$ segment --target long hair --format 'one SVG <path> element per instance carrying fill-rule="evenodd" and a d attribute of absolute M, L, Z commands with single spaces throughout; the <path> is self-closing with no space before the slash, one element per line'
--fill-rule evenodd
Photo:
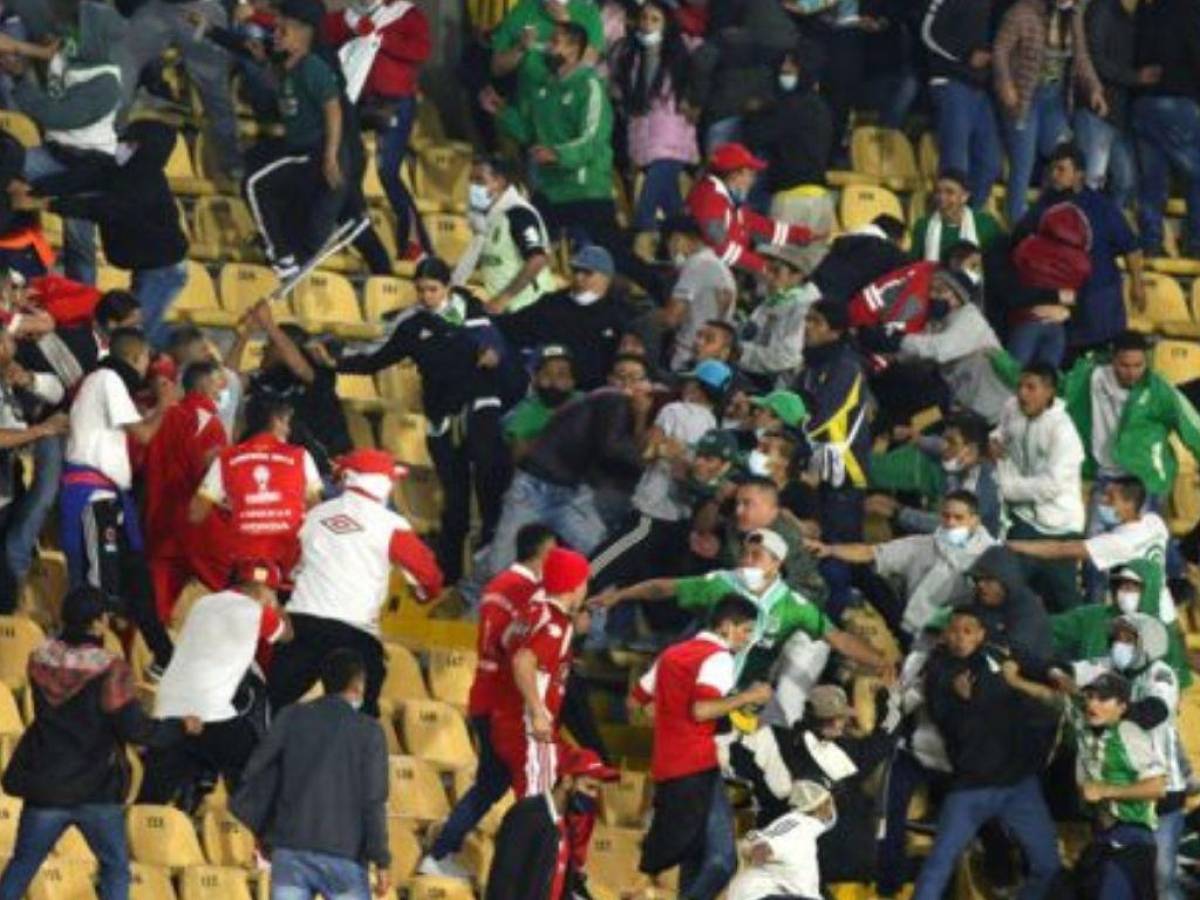
<path fill-rule="evenodd" d="M 626 39 L 616 61 L 614 79 L 626 101 L 627 108 L 632 115 L 646 114 L 656 98 L 679 92 L 686 80 L 689 52 L 683 41 L 681 31 L 671 15 L 671 10 L 659 0 L 647 0 L 645 6 L 652 6 L 660 11 L 665 19 L 662 43 L 659 50 L 659 65 L 652 80 L 647 79 L 646 48 L 639 42 L 635 28 Z"/>

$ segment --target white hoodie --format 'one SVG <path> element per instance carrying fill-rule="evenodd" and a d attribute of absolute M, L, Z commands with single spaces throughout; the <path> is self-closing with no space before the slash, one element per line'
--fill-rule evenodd
<path fill-rule="evenodd" d="M 1023 521 L 1041 533 L 1051 535 L 1082 533 L 1086 519 L 1082 491 L 1081 470 L 1085 457 L 1082 443 L 1061 399 L 1057 399 L 1038 417 L 1030 419 L 1021 412 L 1015 397 L 1006 402 L 999 425 L 992 435 L 1004 446 L 1005 455 L 996 465 L 997 478 L 1007 514 Z"/>

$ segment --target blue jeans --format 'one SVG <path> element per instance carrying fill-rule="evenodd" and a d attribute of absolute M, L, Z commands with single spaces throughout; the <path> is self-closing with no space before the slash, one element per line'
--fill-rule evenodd
<path fill-rule="evenodd" d="M 1135 194 L 1137 174 L 1133 151 L 1129 138 L 1109 122 L 1087 109 L 1081 108 L 1075 111 L 1073 126 L 1076 141 L 1084 155 L 1086 168 L 1086 184 L 1095 189 L 1101 189 L 1106 187 L 1115 204 L 1123 210 L 1130 207 Z"/>
<path fill-rule="evenodd" d="M 94 224 L 88 220 L 68 218 L 64 220 L 64 236 L 63 263 L 66 276 L 84 284 L 93 285 L 96 279 L 96 241 Z M 69 168 L 51 154 L 43 145 L 26 150 L 23 174 L 25 180 L 35 187 L 40 179 L 65 173 Z"/>
<path fill-rule="evenodd" d="M 1179 848 L 1185 824 L 1185 814 L 1182 808 L 1171 813 L 1159 814 L 1155 840 L 1157 845 L 1156 866 L 1156 880 L 1159 900 L 1183 900 L 1184 896 L 1180 882 L 1179 859 Z"/>
<path fill-rule="evenodd" d="M 402 254 L 410 243 L 410 233 L 415 222 L 418 241 L 425 252 L 432 253 L 431 244 L 416 210 L 413 199 L 400 176 L 400 170 L 408 151 L 411 133 L 416 120 L 417 100 L 415 96 L 396 98 L 394 102 L 394 113 L 386 127 L 378 131 L 376 164 L 380 180 L 397 220 L 397 246 Z"/>
<path fill-rule="evenodd" d="M 930 92 L 935 111 L 940 167 L 955 168 L 968 173 L 972 207 L 978 209 L 986 204 L 1000 169 L 1000 145 L 994 110 L 987 89 L 950 78 L 944 82 L 931 85 Z"/>
<path fill-rule="evenodd" d="M 1063 323 L 1028 321 L 1016 325 L 1010 332 L 1008 339 L 1008 351 L 1020 362 L 1023 367 L 1035 362 L 1047 364 L 1057 369 L 1061 364 L 1066 348 L 1066 333 Z"/>
<path fill-rule="evenodd" d="M 1063 86 L 1056 82 L 1039 86 L 1035 91 L 1030 107 L 1022 119 L 1005 121 L 1005 133 L 1010 166 L 1006 202 L 1006 211 L 1009 223 L 1015 225 L 1023 215 L 1027 207 L 1026 194 L 1031 182 L 1037 158 L 1047 158 L 1058 144 L 1069 137 L 1070 131 Z"/>
<path fill-rule="evenodd" d="M 1141 175 L 1139 183 L 1138 223 L 1143 249 L 1159 248 L 1163 241 L 1163 216 L 1168 196 L 1168 180 L 1171 167 L 1177 169 L 1187 182 L 1186 195 L 1188 218 L 1186 245 L 1193 249 L 1200 248 L 1200 103 L 1184 97 L 1146 96 L 1134 100 L 1132 118 Z"/>
<path fill-rule="evenodd" d="M 88 804 L 67 808 L 36 807 L 28 804 L 23 807 L 12 857 L 0 880 L 0 900 L 20 900 L 43 862 L 64 832 L 73 825 L 77 827 L 99 862 L 100 900 L 127 900 L 130 888 L 129 864 L 123 807 L 115 804 Z"/>
<path fill-rule="evenodd" d="M 737 868 L 737 859 L 735 839 L 735 822 L 722 779 L 716 778 L 714 792 L 707 816 L 703 845 L 696 856 L 681 863 L 679 869 L 679 896 L 688 900 L 714 900 L 731 880 Z"/>
<path fill-rule="evenodd" d="M 33 446 L 34 474 L 32 484 L 10 512 L 4 550 L 9 571 L 19 581 L 27 575 L 32 565 L 33 551 L 46 519 L 57 498 L 65 453 L 63 437 L 49 436 L 38 439 Z"/>
<path fill-rule="evenodd" d="M 153 269 L 141 269 L 133 271 L 131 289 L 142 309 L 143 329 L 153 347 L 157 349 L 164 349 L 170 336 L 170 326 L 165 323 L 164 318 L 171 305 L 187 283 L 187 266 L 185 260 L 175 264 Z"/>
<path fill-rule="evenodd" d="M 655 231 L 658 227 L 657 213 L 661 211 L 664 218 L 670 218 L 680 213 L 683 204 L 679 188 L 679 176 L 685 164 L 679 160 L 663 159 L 654 161 L 647 166 L 634 213 L 634 228 L 638 231 Z"/>
<path fill-rule="evenodd" d="M 313 851 L 302 851 L 276 848 L 272 854 L 271 887 L 271 900 L 311 900 L 319 895 L 326 900 L 372 900 L 367 868 L 356 860 Z"/>
<path fill-rule="evenodd" d="M 1056 832 L 1036 777 L 1031 774 L 1012 786 L 952 790 L 944 800 L 937 826 L 937 838 L 916 882 L 913 900 L 939 900 L 955 869 L 960 856 L 985 822 L 998 817 L 1023 849 L 1029 866 L 1029 874 L 1018 895 L 1019 900 L 1039 900 L 1045 896 L 1060 866 Z"/>
<path fill-rule="evenodd" d="M 1123 869 L 1113 861 L 1104 861 L 1099 891 L 1096 900 L 1135 900 L 1140 894 L 1130 882 Z M 1154 833 L 1144 827 L 1125 824 L 1118 824 L 1108 829 L 1097 833 L 1094 838 L 1095 842 L 1113 846 L 1129 847 L 1139 845 L 1153 845 L 1155 841 Z"/>
<path fill-rule="evenodd" d="M 894 897 L 912 876 L 915 866 L 907 854 L 907 832 L 908 810 L 911 799 L 921 785 L 947 778 L 945 773 L 927 769 L 908 750 L 898 749 L 893 756 L 884 783 L 884 803 L 885 827 L 876 844 L 876 892 L 881 897 Z"/>
<path fill-rule="evenodd" d="M 479 761 L 473 784 L 455 806 L 429 852 L 436 859 L 441 859 L 460 850 L 466 837 L 509 789 L 511 781 L 507 767 L 495 754 L 490 739 L 490 719 L 486 716 L 472 716 L 470 724 L 476 735 L 479 749 Z"/>

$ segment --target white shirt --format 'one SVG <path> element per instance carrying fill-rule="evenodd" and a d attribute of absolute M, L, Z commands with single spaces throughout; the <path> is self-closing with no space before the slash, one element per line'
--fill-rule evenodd
<path fill-rule="evenodd" d="M 1168 528 L 1162 518 L 1154 513 L 1145 513 L 1139 519 L 1118 525 L 1111 530 L 1087 539 L 1084 544 L 1093 565 L 1104 573 L 1136 560 L 1144 560 L 1165 569 L 1165 555 L 1170 536 Z M 1168 587 L 1164 569 L 1159 602 L 1159 617 L 1162 622 L 1169 625 L 1177 619 L 1177 613 L 1172 595 Z"/>
<path fill-rule="evenodd" d="M 142 422 L 142 416 L 137 409 L 121 377 L 111 369 L 101 368 L 88 375 L 81 384 L 70 410 L 70 423 L 66 454 L 66 462 L 98 470 L 123 490 L 128 490 L 133 484 L 125 427 Z"/>
<path fill-rule="evenodd" d="M 716 319 L 732 322 L 735 309 L 736 285 L 731 271 L 709 247 L 704 247 L 686 259 L 671 294 L 686 304 L 686 311 L 682 322 L 676 333 L 670 367 L 675 371 L 681 371 L 693 359 L 693 344 L 699 330 L 707 320 Z M 722 315 L 717 296 L 722 292 L 729 292 L 732 296 Z"/>
<path fill-rule="evenodd" d="M 821 897 L 817 839 L 826 829 L 826 824 L 808 814 L 792 810 L 776 819 L 765 829 L 748 833 L 746 840 L 751 843 L 766 843 L 772 850 L 772 860 L 761 866 L 748 866 L 740 872 L 729 886 L 727 900 L 754 900 L 781 895 L 817 900 Z"/>
<path fill-rule="evenodd" d="M 162 718 L 196 715 L 206 723 L 228 721 L 239 713 L 232 702 L 239 685 L 254 661 L 255 653 L 264 622 L 276 619 L 278 614 L 239 592 L 230 590 L 201 597 L 190 611 L 175 646 L 173 656 L 162 677 L 156 696 L 155 717 Z M 271 644 L 283 635 L 284 626 L 282 620 L 265 638 Z"/>
<path fill-rule="evenodd" d="M 378 502 L 348 489 L 344 494 L 311 508 L 299 533 L 302 550 L 300 565 L 296 571 L 296 587 L 288 606 L 289 612 L 339 621 L 374 635 L 379 636 L 379 609 L 386 599 L 392 566 L 390 548 L 393 536 L 397 531 L 408 532 L 411 528 L 407 520 Z"/>
<path fill-rule="evenodd" d="M 1112 449 L 1121 415 L 1130 392 L 1119 384 L 1111 365 L 1103 365 L 1094 370 L 1091 381 L 1092 416 L 1091 443 L 1092 454 L 1099 468 L 1099 474 L 1114 477 L 1125 474 L 1112 458 Z"/>
<path fill-rule="evenodd" d="M 639 512 L 664 521 L 678 521 L 691 514 L 688 505 L 679 500 L 674 489 L 676 481 L 672 474 L 672 462 L 660 459 L 653 462 L 644 472 L 635 489 L 632 502 Z M 663 406 L 653 423 L 667 437 L 690 447 L 694 446 L 706 432 L 718 427 L 714 414 L 709 407 L 694 403 L 676 401 Z"/>
<path fill-rule="evenodd" d="M 1082 443 L 1061 399 L 1055 399 L 1050 407 L 1031 420 L 1022 413 L 1015 397 L 1006 403 L 999 425 L 992 435 L 1004 446 L 1005 455 L 996 465 L 997 478 L 1007 514 L 1021 519 L 1044 535 L 1064 535 L 1083 531 L 1086 516 L 1082 495 L 1081 471 L 1085 456 Z"/>

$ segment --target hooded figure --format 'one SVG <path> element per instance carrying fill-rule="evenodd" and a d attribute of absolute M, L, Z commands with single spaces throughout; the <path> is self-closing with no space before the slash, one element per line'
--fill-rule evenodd
<path fill-rule="evenodd" d="M 1053 654 L 1052 632 L 1048 615 L 1041 599 L 1027 584 L 1016 555 L 1006 547 L 997 545 L 989 548 L 978 558 L 969 572 L 976 583 L 976 607 L 980 609 L 991 640 L 998 644 L 1006 644 L 1014 655 L 1035 662 L 1048 662 Z"/>

